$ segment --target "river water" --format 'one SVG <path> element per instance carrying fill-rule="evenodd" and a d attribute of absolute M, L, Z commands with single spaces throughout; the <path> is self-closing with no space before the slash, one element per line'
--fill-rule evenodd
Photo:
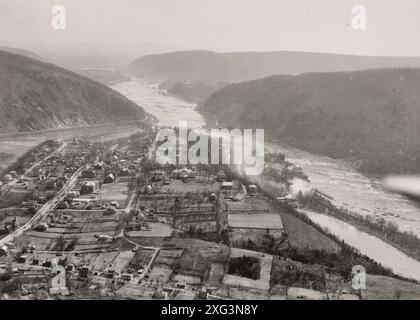
<path fill-rule="evenodd" d="M 111 87 L 139 105 L 144 108 L 145 111 L 155 116 L 159 120 L 158 124 L 164 126 L 178 126 L 179 121 L 187 121 L 189 128 L 199 128 L 204 126 L 205 122 L 202 116 L 196 111 L 195 112 L 196 105 L 167 94 L 165 90 L 160 90 L 159 85 L 148 80 L 137 78 L 133 78 L 132 81 L 120 83 Z"/>
<path fill-rule="evenodd" d="M 355 171 L 344 162 L 306 152 L 292 148 L 266 142 L 265 146 L 268 150 L 283 152 L 289 161 L 301 167 L 311 181 L 313 187 L 333 198 L 335 203 L 361 215 L 371 215 L 395 222 L 401 230 L 411 231 L 420 236 L 420 210 L 417 204 L 397 194 L 389 192 L 384 188 L 382 182 L 366 177 Z M 135 78 L 130 81 L 111 86 L 114 90 L 118 91 L 158 118 L 160 125 L 177 126 L 179 121 L 188 120 L 188 127 L 195 128 L 203 127 L 205 122 L 201 115 L 195 110 L 196 105 L 167 94 L 164 90 L 159 90 L 159 85 L 148 80 Z M 315 213 L 307 213 L 309 218 L 352 246 L 400 275 L 420 281 L 420 262 L 413 259 L 381 240 L 358 230 L 352 226 L 335 218 Z"/>
<path fill-rule="evenodd" d="M 398 194 L 388 191 L 380 180 L 369 178 L 359 173 L 353 169 L 343 161 L 337 160 L 288 147 L 281 146 L 277 144 L 266 143 L 266 148 L 270 150 L 274 150 L 285 153 L 288 160 L 296 165 L 300 166 L 311 181 L 312 185 L 325 194 L 333 198 L 336 205 L 346 208 L 353 212 L 366 216 L 368 215 L 394 222 L 400 230 L 405 231 L 412 232 L 420 237 L 420 209 L 418 204 Z"/>

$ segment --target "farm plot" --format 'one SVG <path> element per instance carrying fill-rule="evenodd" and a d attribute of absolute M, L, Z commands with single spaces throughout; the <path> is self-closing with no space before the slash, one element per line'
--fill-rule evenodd
<path fill-rule="evenodd" d="M 141 300 L 145 300 L 152 299 L 154 293 L 156 289 L 155 288 L 142 285 L 136 285 L 130 284 L 122 287 L 116 291 L 117 296 L 124 298 L 126 297 L 131 299 L 136 298 L 140 299 Z"/>
<path fill-rule="evenodd" d="M 223 278 L 225 264 L 219 263 L 212 263 L 211 266 L 211 268 L 208 280 L 207 279 L 207 284 L 211 286 L 218 286 Z"/>
<path fill-rule="evenodd" d="M 195 286 L 200 285 L 201 281 L 201 278 L 197 276 L 194 276 L 182 274 L 178 274 L 174 276 L 174 281 L 177 285 L 188 286 Z"/>
<path fill-rule="evenodd" d="M 364 293 L 365 298 L 368 300 L 420 300 L 420 285 L 410 282 L 406 281 L 383 276 L 375 275 L 370 275 L 368 274 L 366 278 L 366 290 Z"/>
<path fill-rule="evenodd" d="M 135 252 L 131 251 L 120 251 L 118 255 L 112 262 L 111 268 L 113 268 L 116 272 L 121 273 L 125 270 L 126 267 L 134 256 L 135 254 Z"/>
<path fill-rule="evenodd" d="M 155 266 L 149 271 L 148 276 L 148 281 L 151 281 L 157 283 L 167 283 L 173 271 L 171 268 Z"/>
<path fill-rule="evenodd" d="M 228 260 L 229 252 L 229 247 L 227 246 L 201 240 L 185 239 L 181 239 L 184 241 L 179 241 L 179 246 L 185 248 L 177 266 L 177 273 L 184 274 L 191 274 L 200 275 L 210 271 L 212 263 L 224 263 Z"/>
<path fill-rule="evenodd" d="M 173 231 L 173 229 L 170 225 L 162 223 L 149 223 L 150 230 L 144 230 L 132 231 L 128 232 L 128 236 L 131 237 L 170 237 Z"/>
<path fill-rule="evenodd" d="M 323 250 L 330 253 L 338 253 L 341 251 L 341 247 L 336 242 L 324 235 L 313 227 L 309 225 L 300 219 L 296 217 L 289 213 L 281 212 L 281 215 L 285 230 L 288 235 L 288 238 L 290 246 L 295 248 L 308 250 Z"/>
<path fill-rule="evenodd" d="M 160 192 L 165 193 L 180 193 L 180 194 L 189 192 L 194 193 L 216 193 L 219 189 L 219 183 L 203 183 L 192 181 L 184 182 L 180 180 L 170 180 L 169 185 L 165 185 L 161 188 Z"/>
<path fill-rule="evenodd" d="M 119 253 L 116 251 L 113 251 L 109 252 L 101 253 L 96 259 L 93 265 L 93 270 L 97 271 L 101 271 L 110 266 L 114 260 L 115 260 Z"/>
<path fill-rule="evenodd" d="M 320 265 L 312 264 L 305 264 L 287 259 L 283 259 L 279 257 L 274 257 L 273 259 L 271 283 L 274 286 L 280 285 L 288 287 L 298 287 L 323 291 L 326 289 L 326 268 Z M 343 279 L 340 277 L 334 282 L 342 283 Z"/>
<path fill-rule="evenodd" d="M 127 201 L 128 193 L 128 182 L 115 182 L 113 183 L 107 184 L 103 184 L 96 200 L 99 201 L 109 202 L 114 201 L 124 203 Z"/>
<path fill-rule="evenodd" d="M 135 254 L 127 266 L 127 269 L 131 269 L 138 270 L 144 268 L 148 265 L 154 253 L 154 250 L 140 248 Z"/>
<path fill-rule="evenodd" d="M 155 266 L 165 266 L 171 268 L 175 267 L 176 264 L 183 252 L 183 250 L 171 250 L 161 249 L 154 263 Z"/>
<path fill-rule="evenodd" d="M 249 202 L 242 201 L 240 202 L 227 202 L 227 211 L 231 213 L 252 212 L 253 211 L 253 207 L 251 203 Z"/>
<path fill-rule="evenodd" d="M 229 214 L 228 217 L 229 228 L 243 228 L 264 229 L 283 229 L 283 227 L 280 215 L 275 213 L 271 214 L 248 214 L 239 213 L 235 214 Z"/>

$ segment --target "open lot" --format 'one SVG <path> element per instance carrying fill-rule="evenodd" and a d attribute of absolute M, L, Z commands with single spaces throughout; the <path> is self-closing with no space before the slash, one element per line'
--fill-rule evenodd
<path fill-rule="evenodd" d="M 103 184 L 96 200 L 101 201 L 113 201 L 124 202 L 127 200 L 128 194 L 128 183 L 126 182 L 119 182 L 118 181 L 111 183 L 107 184 Z"/>

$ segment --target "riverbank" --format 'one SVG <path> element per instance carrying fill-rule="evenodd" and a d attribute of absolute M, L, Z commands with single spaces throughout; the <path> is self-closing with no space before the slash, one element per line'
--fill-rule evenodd
<path fill-rule="evenodd" d="M 336 207 L 327 199 L 320 195 L 313 193 L 313 194 L 301 196 L 298 200 L 303 206 L 305 208 L 334 217 L 350 224 L 359 230 L 376 237 L 398 249 L 414 259 L 420 262 L 420 239 L 412 233 L 402 232 L 394 224 L 388 223 L 384 220 L 376 221 L 352 213 L 347 210 Z"/>
<path fill-rule="evenodd" d="M 286 212 L 296 217 L 314 228 L 329 238 L 341 244 L 345 257 L 358 257 L 358 259 L 364 259 L 365 262 L 360 264 L 366 267 L 367 273 L 391 276 L 397 279 L 420 283 L 420 262 L 414 259 L 409 255 L 383 241 L 379 238 L 359 230 L 354 226 L 338 219 L 335 225 L 319 219 L 316 219 L 307 212 L 279 203 L 274 195 L 269 191 L 265 190 L 262 186 L 257 184 L 260 191 L 271 200 L 270 202 L 273 207 L 277 207 L 280 212 Z M 321 259 L 324 264 L 329 262 L 331 257 L 321 252 L 316 253 L 310 252 L 301 253 L 293 251 L 285 254 L 297 260 L 302 260 L 306 256 L 308 260 L 315 259 Z M 246 185 L 251 183 L 247 178 L 235 173 L 236 178 Z M 328 216 L 318 213 L 312 212 L 319 217 Z M 357 260 L 352 261 L 357 264 Z"/>

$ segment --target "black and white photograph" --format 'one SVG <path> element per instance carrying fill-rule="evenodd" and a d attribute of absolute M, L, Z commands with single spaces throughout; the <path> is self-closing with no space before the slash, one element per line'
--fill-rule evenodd
<path fill-rule="evenodd" d="M 145 300 L 162 303 L 156 314 L 167 319 L 175 316 L 206 319 L 206 315 L 245 316 L 252 318 L 264 309 L 263 301 L 279 308 L 289 300 L 329 300 L 332 305 L 341 300 L 420 300 L 420 109 L 420 0 L 0 0 L 0 302 L 11 300 L 136 300 L 139 305 Z"/>

